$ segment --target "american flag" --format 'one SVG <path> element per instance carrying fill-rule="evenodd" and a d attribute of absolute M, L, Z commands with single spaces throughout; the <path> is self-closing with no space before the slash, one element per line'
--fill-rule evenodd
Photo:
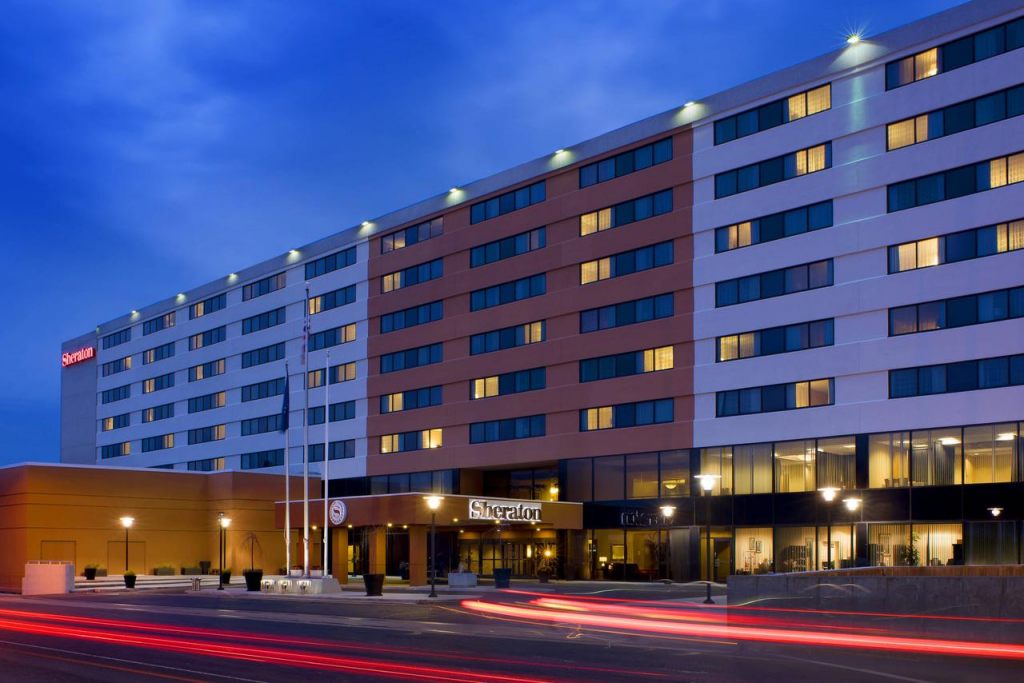
<path fill-rule="evenodd" d="M 309 340 L 311 322 L 309 310 L 309 289 L 307 285 L 305 294 L 304 313 L 303 339 L 302 350 L 302 365 L 305 370 L 307 363 L 307 352 Z"/>

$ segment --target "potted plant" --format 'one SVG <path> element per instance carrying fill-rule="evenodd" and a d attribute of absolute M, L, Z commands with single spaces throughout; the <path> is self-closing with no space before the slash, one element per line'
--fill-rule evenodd
<path fill-rule="evenodd" d="M 88 564 L 84 569 L 84 575 L 87 580 L 95 580 L 97 573 L 98 566 L 93 564 Z"/>
<path fill-rule="evenodd" d="M 548 583 L 551 577 L 554 576 L 557 571 L 557 563 L 554 558 L 546 554 L 538 565 L 537 575 L 541 583 Z"/>
<path fill-rule="evenodd" d="M 134 589 L 136 584 L 136 575 L 133 571 L 129 570 L 123 574 L 124 581 L 126 588 L 130 589 Z"/>
<path fill-rule="evenodd" d="M 221 584 L 226 586 L 230 584 L 231 576 L 232 573 L 230 569 L 220 571 L 220 580 Z"/>
<path fill-rule="evenodd" d="M 252 592 L 257 592 L 261 590 L 261 584 L 264 570 L 260 569 L 251 568 L 243 571 L 247 591 Z"/>

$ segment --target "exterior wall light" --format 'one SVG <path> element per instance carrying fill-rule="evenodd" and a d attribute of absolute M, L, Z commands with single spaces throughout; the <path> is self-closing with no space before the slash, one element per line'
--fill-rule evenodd
<path fill-rule="evenodd" d="M 861 41 L 861 35 L 858 33 L 853 33 L 848 36 L 846 40 L 847 44 L 851 45 L 855 45 Z"/>

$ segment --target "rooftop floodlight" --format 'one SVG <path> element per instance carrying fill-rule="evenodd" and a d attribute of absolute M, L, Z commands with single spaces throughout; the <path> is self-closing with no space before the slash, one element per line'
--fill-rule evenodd
<path fill-rule="evenodd" d="M 685 108 L 689 108 L 695 105 L 697 103 L 696 102 L 692 100 L 688 100 L 690 101 L 685 102 L 683 106 Z"/>
<path fill-rule="evenodd" d="M 861 35 L 858 33 L 853 33 L 848 36 L 846 40 L 847 44 L 851 45 L 855 45 L 861 41 Z"/>

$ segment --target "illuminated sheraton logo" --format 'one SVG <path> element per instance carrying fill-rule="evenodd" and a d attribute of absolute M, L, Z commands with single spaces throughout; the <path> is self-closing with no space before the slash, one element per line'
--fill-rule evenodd
<path fill-rule="evenodd" d="M 495 501 L 483 499 L 470 499 L 469 504 L 469 518 L 475 520 L 487 520 L 529 522 L 542 522 L 541 513 L 542 507 L 541 503 L 533 502 L 513 503 L 506 501 Z"/>
<path fill-rule="evenodd" d="M 72 352 L 66 352 L 62 354 L 62 367 L 66 368 L 67 367 L 94 358 L 95 354 L 95 348 L 91 346 L 88 346 Z"/>

